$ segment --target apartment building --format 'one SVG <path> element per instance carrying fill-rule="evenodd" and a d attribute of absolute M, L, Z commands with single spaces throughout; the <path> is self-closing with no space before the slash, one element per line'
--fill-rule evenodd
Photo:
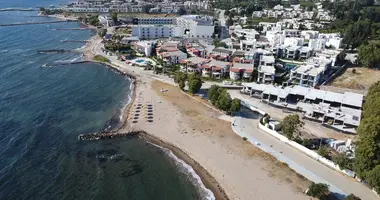
<path fill-rule="evenodd" d="M 209 61 L 211 60 L 198 57 L 191 57 L 179 61 L 180 65 L 180 68 L 181 72 L 193 73 L 201 71 L 200 70 L 202 65 L 206 63 L 211 62 Z"/>
<path fill-rule="evenodd" d="M 133 21 L 134 24 L 144 24 L 161 25 L 169 25 L 176 24 L 176 18 L 157 17 L 156 18 L 148 17 L 150 18 L 134 18 Z"/>
<path fill-rule="evenodd" d="M 152 48 L 153 42 L 149 41 L 140 41 L 132 43 L 132 48 L 138 52 L 145 55 L 146 56 L 150 56 L 152 52 L 153 49 Z"/>
<path fill-rule="evenodd" d="M 275 60 L 274 56 L 268 56 L 262 55 L 260 58 L 259 62 L 258 73 L 257 82 L 260 83 L 268 84 L 272 84 L 274 83 L 275 75 L 275 70 L 274 63 L 275 65 Z"/>
<path fill-rule="evenodd" d="M 236 28 L 233 30 L 233 34 L 235 34 L 237 38 L 238 39 L 245 38 L 244 40 L 252 41 L 256 41 L 256 39 L 258 39 L 260 35 L 255 29 L 246 29 Z"/>
<path fill-rule="evenodd" d="M 293 84 L 298 85 L 309 87 L 314 87 L 321 83 L 321 78 L 325 71 L 331 67 L 334 61 L 334 58 L 328 58 L 321 56 L 318 57 L 313 57 L 306 60 L 306 63 L 298 67 L 291 70 L 290 77 L 289 81 Z"/>
<path fill-rule="evenodd" d="M 301 35 L 301 31 L 293 29 L 287 29 L 283 30 L 283 35 L 286 37 L 300 37 Z"/>
<path fill-rule="evenodd" d="M 136 25 L 132 26 L 132 35 L 133 37 L 137 37 L 141 39 L 151 39 L 162 38 L 177 37 L 181 37 L 182 35 L 182 31 L 180 28 L 173 25 Z"/>
<path fill-rule="evenodd" d="M 212 36 L 214 32 L 214 27 L 212 19 L 213 18 L 208 16 L 192 15 L 184 15 L 182 16 L 177 18 L 176 23 L 177 26 L 182 28 L 184 31 L 183 37 L 197 38 L 212 38 Z"/>
<path fill-rule="evenodd" d="M 343 132 L 354 134 L 356 133 L 356 129 L 360 123 L 362 111 L 361 112 L 363 101 L 363 95 L 350 92 L 340 93 L 333 92 L 299 86 L 282 87 L 278 87 L 271 85 L 252 83 L 243 83 L 244 88 L 241 91 L 253 97 L 260 98 L 262 101 L 274 106 L 292 110 L 295 111 L 299 111 L 304 113 L 303 117 L 314 121 L 318 121 L 325 125 L 325 126 L 333 128 Z"/>
<path fill-rule="evenodd" d="M 285 48 L 283 53 L 283 57 L 290 60 L 297 60 L 299 57 L 299 50 L 302 48 L 299 46 L 289 46 Z"/>
<path fill-rule="evenodd" d="M 159 54 L 161 58 L 163 58 L 164 61 L 169 62 L 173 64 L 178 64 L 180 60 L 186 59 L 187 58 L 187 54 L 179 50 L 175 50 L 177 51 L 173 51 L 163 52 Z"/>

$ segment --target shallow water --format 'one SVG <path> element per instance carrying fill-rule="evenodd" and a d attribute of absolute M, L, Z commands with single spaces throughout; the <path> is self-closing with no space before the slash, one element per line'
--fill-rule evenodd
<path fill-rule="evenodd" d="M 0 199 L 142 199 L 200 199 L 196 188 L 172 160 L 161 150 L 137 138 L 126 138 L 114 140 L 90 141 L 78 141 L 77 136 L 82 133 L 102 131 L 118 119 L 120 110 L 129 98 L 130 92 L 130 80 L 109 70 L 103 66 L 91 63 L 53 67 L 43 67 L 56 62 L 82 59 L 80 55 L 72 53 L 58 54 L 40 54 L 36 51 L 43 49 L 73 49 L 80 48 L 81 44 L 59 42 L 66 39 L 79 40 L 86 40 L 93 34 L 89 31 L 54 31 L 53 28 L 80 27 L 78 23 L 61 23 L 46 25 L 33 25 L 9 27 L 0 27 L 0 191 Z M 46 21 L 51 18 L 30 18 L 37 12 L 0 12 L 0 18 L 4 22 L 20 22 L 34 20 Z M 8 3 L 0 2 L 0 7 L 29 7 L 45 4 L 51 4 L 51 1 L 28 1 L 16 0 Z"/>

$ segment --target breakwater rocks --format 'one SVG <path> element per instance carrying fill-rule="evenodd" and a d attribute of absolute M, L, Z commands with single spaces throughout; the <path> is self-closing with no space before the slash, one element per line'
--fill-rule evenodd
<path fill-rule="evenodd" d="M 48 50 L 38 50 L 37 53 L 45 54 L 50 53 L 62 53 L 73 52 L 72 50 L 58 49 L 50 49 Z"/>
<path fill-rule="evenodd" d="M 75 22 L 78 20 L 56 20 L 54 21 L 47 21 L 31 22 L 26 22 L 12 23 L 4 24 L 0 24 L 0 27 L 7 26 L 15 26 L 26 25 L 35 24 L 33 25 L 38 24 L 49 24 L 54 23 L 71 22 Z"/>
<path fill-rule="evenodd" d="M 92 140 L 109 139 L 123 137 L 127 137 L 136 136 L 142 133 L 146 133 L 143 131 L 138 131 L 122 132 L 112 131 L 110 132 L 100 132 L 96 133 L 82 134 L 78 136 L 78 139 L 81 140 Z"/>

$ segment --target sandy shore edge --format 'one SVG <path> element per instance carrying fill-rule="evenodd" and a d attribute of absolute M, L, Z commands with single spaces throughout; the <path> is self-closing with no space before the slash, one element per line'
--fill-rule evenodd
<path fill-rule="evenodd" d="M 168 149 L 177 157 L 185 162 L 193 168 L 196 173 L 201 179 L 206 188 L 212 191 L 215 197 L 215 199 L 220 200 L 229 200 L 229 199 L 223 188 L 221 186 L 211 174 L 196 161 L 193 159 L 186 153 L 183 150 L 176 146 L 162 140 L 148 133 L 142 133 L 144 134 L 140 134 L 140 137 L 147 141 L 164 148 Z"/>
<path fill-rule="evenodd" d="M 202 166 L 198 162 L 193 159 L 179 147 L 162 140 L 148 133 L 143 131 L 144 133 L 140 134 L 140 137 L 146 141 L 150 142 L 161 147 L 168 149 L 177 157 L 182 160 L 193 168 L 196 173 L 201 179 L 202 183 L 204 184 L 207 189 L 211 190 L 217 200 L 229 200 L 228 196 L 222 187 L 210 173 Z M 118 67 L 112 64 L 98 61 L 93 61 L 89 60 L 87 61 L 103 65 L 109 69 L 115 72 L 126 76 L 132 80 L 131 84 L 133 85 L 131 92 L 133 93 L 130 101 L 124 107 L 123 111 L 123 116 L 120 127 L 111 131 L 118 131 L 125 128 L 127 125 L 127 117 L 131 108 L 135 101 L 136 97 L 136 90 L 138 83 L 138 79 L 133 73 L 129 73 L 119 69 Z"/>

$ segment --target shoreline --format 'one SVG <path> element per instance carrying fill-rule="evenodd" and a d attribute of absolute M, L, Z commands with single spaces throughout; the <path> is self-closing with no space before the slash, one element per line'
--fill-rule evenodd
<path fill-rule="evenodd" d="M 181 160 L 183 161 L 191 167 L 200 178 L 205 187 L 210 190 L 213 194 L 216 200 L 230 200 L 222 187 L 210 173 L 201 165 L 195 160 L 188 155 L 188 154 L 178 147 L 165 141 L 164 141 L 157 137 L 147 132 L 142 133 L 144 134 L 140 134 L 140 137 L 146 141 L 158 146 L 169 150 L 177 157 Z"/>
<path fill-rule="evenodd" d="M 192 158 L 180 148 L 149 133 L 142 130 L 139 136 L 146 141 L 156 145 L 167 149 L 171 151 L 174 155 L 187 164 L 193 169 L 200 178 L 205 187 L 210 190 L 213 194 L 216 200 L 230 200 L 222 187 L 210 173 L 202 166 L 198 162 Z M 98 61 L 87 61 L 103 65 L 109 69 L 113 71 L 122 75 L 126 76 L 131 79 L 132 88 L 131 92 L 133 93 L 131 99 L 124 107 L 121 114 L 123 116 L 128 116 L 130 110 L 136 98 L 137 79 L 134 74 L 123 71 L 117 67 L 112 65 L 111 63 L 107 63 Z M 109 132 L 117 132 L 127 127 L 128 123 L 127 117 L 123 117 L 119 127 L 109 130 Z"/>
<path fill-rule="evenodd" d="M 147 74 L 144 72 L 124 64 L 114 58 L 109 58 L 110 62 L 101 62 L 92 60 L 93 56 L 98 55 L 102 55 L 98 46 L 101 40 L 97 35 L 93 35 L 84 47 L 79 50 L 83 53 L 84 60 L 95 63 L 99 63 L 116 72 L 134 78 L 133 95 L 130 102 L 123 111 L 122 124 L 118 129 L 112 129 L 117 132 L 124 131 L 139 130 L 147 133 L 145 134 L 139 134 L 147 141 L 170 150 L 174 155 L 183 161 L 193 169 L 207 189 L 212 191 L 216 199 L 226 200 L 233 199 L 246 199 L 252 197 L 252 195 L 262 195 L 272 199 L 278 195 L 270 192 L 265 186 L 270 183 L 270 185 L 277 184 L 275 179 L 271 179 L 274 173 L 280 174 L 281 183 L 289 182 L 292 186 L 284 186 L 278 189 L 287 192 L 287 197 L 296 197 L 292 199 L 305 199 L 302 192 L 306 188 L 298 189 L 306 184 L 296 185 L 300 182 L 309 182 L 298 177 L 291 170 L 291 175 L 284 171 L 276 171 L 283 167 L 267 168 L 270 170 L 264 170 L 264 174 L 259 175 L 250 173 L 255 171 L 265 169 L 263 162 L 266 163 L 266 157 L 252 160 L 247 160 L 247 156 L 257 155 L 254 153 L 245 153 L 257 151 L 248 147 L 237 147 L 232 155 L 230 148 L 235 148 L 237 144 L 242 142 L 241 138 L 237 138 L 236 134 L 220 137 L 223 141 L 223 137 L 232 138 L 231 144 L 225 143 L 219 143 L 220 146 L 206 147 L 209 145 L 214 145 L 214 142 L 209 143 L 209 137 L 203 149 L 207 152 L 210 147 L 210 152 L 215 159 L 199 153 L 196 146 L 201 144 L 196 142 L 197 137 L 193 138 L 185 143 L 179 142 L 183 136 L 173 136 L 176 134 L 184 134 L 176 123 L 178 111 L 176 106 L 171 105 L 165 108 L 164 104 L 168 104 L 170 102 L 161 102 L 151 84 L 155 81 L 155 76 Z M 139 122 L 135 124 L 129 122 L 128 116 L 133 113 L 132 106 L 140 102 L 140 97 L 151 103 L 157 102 L 155 106 L 161 107 L 161 115 L 155 111 L 155 125 L 144 124 L 146 122 Z M 257 185 L 260 179 L 266 180 L 264 182 L 260 181 L 260 189 L 251 185 Z M 190 128 L 191 124 L 186 124 L 188 131 L 195 130 L 194 128 Z M 223 130 L 223 134 L 229 134 L 233 130 Z M 228 160 L 236 164 L 227 164 Z M 233 144 L 235 143 L 234 147 L 225 147 Z M 224 152 L 217 156 L 216 152 Z M 162 123 L 166 123 L 167 127 L 163 126 Z M 219 131 L 216 127 L 213 131 Z M 164 115 L 169 116 L 169 118 L 163 117 Z M 244 155 L 240 154 L 243 149 Z M 223 165 L 225 161 L 228 166 Z M 229 159 L 224 159 L 226 155 Z M 249 167 L 246 163 L 251 163 Z M 239 171 L 245 171 L 240 174 Z"/>

